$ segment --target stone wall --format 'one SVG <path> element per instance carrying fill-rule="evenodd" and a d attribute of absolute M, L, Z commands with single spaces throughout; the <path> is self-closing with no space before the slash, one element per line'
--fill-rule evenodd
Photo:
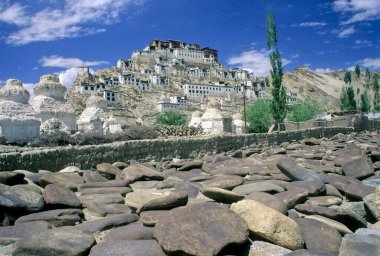
<path fill-rule="evenodd" d="M 181 158 L 192 158 L 210 152 L 215 153 L 236 150 L 246 146 L 258 145 L 267 146 L 274 146 L 286 141 L 301 140 L 308 137 L 322 138 L 323 137 L 329 138 L 339 133 L 345 133 L 367 131 L 375 131 L 380 132 L 380 120 L 370 120 L 363 116 L 356 116 L 354 121 L 351 127 L 322 127 L 292 131 L 286 131 L 270 134 L 244 134 L 238 135 L 232 134 L 228 134 L 209 136 L 194 136 L 177 138 L 125 141 L 99 145 L 75 146 L 60 147 L 44 149 L 25 148 L 19 152 L 0 153 L 0 171 L 20 169 L 35 171 L 43 169 L 53 171 L 58 171 L 69 165 L 74 165 L 84 169 L 93 168 L 97 163 L 106 162 L 127 161 L 132 159 L 140 161 L 157 160 L 164 158 L 180 157 Z"/>
<path fill-rule="evenodd" d="M 299 140 L 309 137 L 314 137 L 319 138 L 326 137 L 330 137 L 338 133 L 349 133 L 353 131 L 353 128 L 341 127 L 323 127 L 297 131 L 274 133 L 269 135 L 265 134 L 249 134 L 237 135 L 229 134 L 213 136 L 191 137 L 134 141 L 116 142 L 108 144 L 68 147 L 60 147 L 45 149 L 32 149 L 21 152 L 4 153 L 0 155 L 0 170 L 4 171 L 9 170 L 22 169 L 32 171 L 43 170 L 57 171 L 69 165 L 75 165 L 83 169 L 93 168 L 97 163 L 106 162 L 127 161 L 131 159 L 145 161 L 154 159 L 158 160 L 169 157 L 191 158 L 207 152 L 222 152 L 239 149 L 245 146 L 258 145 L 270 146 L 277 145 L 286 141 Z"/>

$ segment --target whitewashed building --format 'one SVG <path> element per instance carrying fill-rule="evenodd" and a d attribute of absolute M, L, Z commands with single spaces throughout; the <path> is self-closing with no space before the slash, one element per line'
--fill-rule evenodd
<path fill-rule="evenodd" d="M 234 92 L 234 88 L 232 86 L 226 85 L 220 86 L 220 85 L 198 84 L 186 84 L 182 86 L 183 91 L 187 98 L 194 100 L 200 100 L 205 99 L 209 96 L 215 96 L 226 97 L 228 93 L 230 93 Z"/>
<path fill-rule="evenodd" d="M 174 96 L 168 97 L 163 93 L 160 98 L 157 104 L 157 110 L 160 112 L 172 111 L 176 111 L 187 108 L 187 100 L 185 96 Z"/>
<path fill-rule="evenodd" d="M 298 101 L 298 94 L 297 92 L 287 91 L 287 103 L 291 105 L 292 104 L 296 104 Z"/>

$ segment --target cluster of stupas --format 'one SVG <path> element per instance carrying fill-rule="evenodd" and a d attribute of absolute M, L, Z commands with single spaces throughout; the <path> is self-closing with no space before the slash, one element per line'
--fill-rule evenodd
<path fill-rule="evenodd" d="M 191 120 L 189 126 L 196 127 L 201 127 L 204 133 L 209 134 L 215 134 L 225 132 L 230 132 L 234 133 L 239 134 L 245 133 L 245 125 L 241 114 L 237 114 L 231 115 L 231 112 L 221 110 L 221 102 L 216 99 L 212 99 L 208 102 L 206 111 L 203 114 L 199 111 L 193 112 Z"/>
<path fill-rule="evenodd" d="M 29 103 L 30 96 L 29 92 L 25 89 L 21 81 L 14 79 L 10 79 L 6 81 L 6 85 L 0 89 L 0 136 L 7 142 L 19 142 L 17 143 L 27 142 L 39 136 L 41 132 L 48 133 L 55 129 L 71 133 L 78 132 L 104 134 L 122 132 L 121 126 L 108 110 L 106 101 L 101 97 L 97 95 L 93 95 L 89 98 L 85 109 L 77 120 L 73 108 L 65 99 L 65 95 L 67 88 L 60 83 L 57 75 L 49 74 L 41 77 L 39 82 L 33 88 L 35 96 Z"/>

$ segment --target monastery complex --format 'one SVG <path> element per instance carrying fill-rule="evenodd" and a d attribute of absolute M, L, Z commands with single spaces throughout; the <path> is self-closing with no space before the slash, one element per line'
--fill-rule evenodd
<path fill-rule="evenodd" d="M 106 135 L 112 133 L 122 132 L 126 119 L 145 119 L 143 113 L 153 116 L 160 112 L 172 110 L 184 112 L 185 115 L 192 116 L 189 126 L 202 127 L 205 133 L 230 132 L 240 133 L 244 132 L 241 111 L 234 104 L 242 101 L 244 97 L 246 101 L 265 99 L 270 94 L 267 90 L 264 80 L 258 78 L 248 71 L 238 68 L 227 68 L 222 64 L 218 62 L 218 51 L 207 47 L 203 48 L 199 45 L 172 40 L 154 40 L 141 51 L 133 52 L 130 59 L 119 59 L 114 68 L 93 72 L 87 67 L 77 67 L 78 76 L 68 93 L 66 87 L 60 84 L 58 76 L 50 74 L 42 76 L 34 88 L 35 97 L 29 101 L 29 93 L 23 86 L 21 81 L 14 79 L 8 80 L 5 86 L 0 89 L 0 134 L 7 142 L 26 142 L 42 134 L 57 131 L 64 131 L 69 133 L 88 132 Z M 297 102 L 297 93 L 289 92 L 288 99 L 289 103 Z M 131 98 L 136 98 L 140 105 L 132 103 Z M 143 98 L 149 98 L 148 102 L 144 105 Z"/>

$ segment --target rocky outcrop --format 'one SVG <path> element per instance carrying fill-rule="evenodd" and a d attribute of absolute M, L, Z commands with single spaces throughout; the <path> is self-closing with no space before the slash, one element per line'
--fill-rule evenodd
<path fill-rule="evenodd" d="M 8 142 L 25 143 L 38 136 L 40 132 L 40 122 L 36 116 L 36 114 L 32 107 L 27 103 L 30 97 L 29 93 L 23 86 L 21 81 L 14 79 L 8 79 L 5 86 L 0 89 L 0 136 L 4 138 Z"/>

